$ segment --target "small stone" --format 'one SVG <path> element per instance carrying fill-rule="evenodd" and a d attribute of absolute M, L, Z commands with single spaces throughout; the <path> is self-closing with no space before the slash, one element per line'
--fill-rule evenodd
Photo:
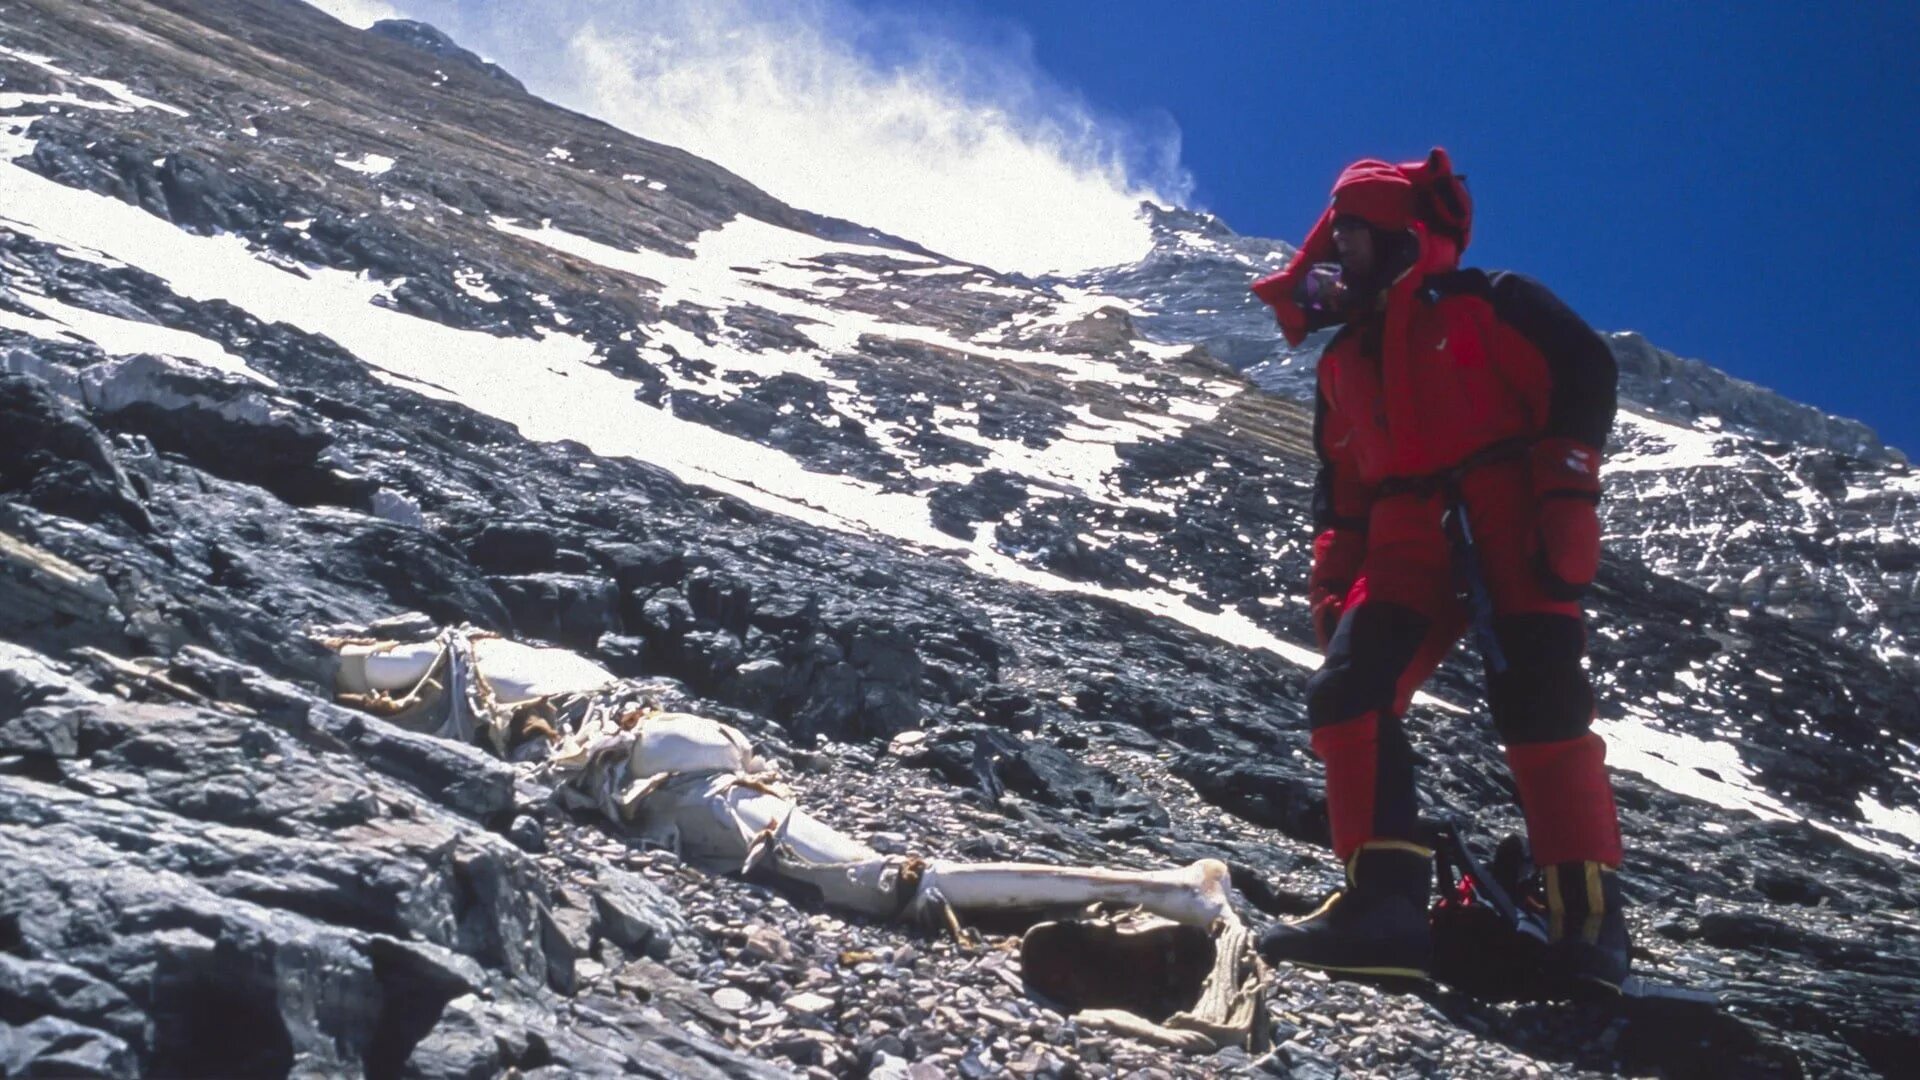
<path fill-rule="evenodd" d="M 781 1005 L 791 1012 L 803 1015 L 816 1015 L 832 1009 L 835 1004 L 833 999 L 811 991 L 805 991 L 789 997 Z"/>
<path fill-rule="evenodd" d="M 1012 1028 L 1021 1026 L 1022 1021 L 1018 1017 L 1006 1012 L 986 1006 L 980 1006 L 977 1011 L 978 1017 L 1004 1027 Z"/>
<path fill-rule="evenodd" d="M 532 854 L 539 854 L 545 852 L 547 846 L 545 832 L 539 820 L 530 815 L 523 814 L 517 817 L 509 827 L 506 834 L 509 841 L 522 850 Z"/>
<path fill-rule="evenodd" d="M 734 1013 L 741 1013 L 753 1006 L 753 997 L 741 989 L 729 986 L 714 991 L 711 996 L 715 1004 L 726 1011 Z"/>
<path fill-rule="evenodd" d="M 868 836 L 868 845 L 879 853 L 901 855 L 909 851 L 909 839 L 905 834 L 894 832 L 874 832 Z"/>
<path fill-rule="evenodd" d="M 785 963 L 793 958 L 793 947 L 783 935 L 769 927 L 756 927 L 747 933 L 743 951 L 766 960 Z"/>
<path fill-rule="evenodd" d="M 767 1043 L 767 1048 L 773 1055 L 786 1058 L 799 1065 L 816 1065 L 822 1060 L 822 1045 L 807 1032 L 792 1035 L 776 1037 Z"/>

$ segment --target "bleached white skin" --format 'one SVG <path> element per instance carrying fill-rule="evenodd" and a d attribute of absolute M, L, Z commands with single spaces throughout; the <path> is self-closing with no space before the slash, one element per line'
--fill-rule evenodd
<path fill-rule="evenodd" d="M 471 639 L 475 662 L 483 672 L 495 702 L 504 706 L 555 695 L 593 691 L 617 681 L 614 676 L 600 665 L 561 648 L 531 646 L 505 638 L 476 636 Z M 447 644 L 438 638 L 430 641 L 373 646 L 347 645 L 342 655 L 351 657 L 367 689 L 400 696 L 414 689 L 436 667 Z"/>
<path fill-rule="evenodd" d="M 442 647 L 438 640 L 395 645 L 366 652 L 364 662 L 364 681 L 369 689 L 391 694 L 402 694 L 414 688 L 432 669 L 442 651 Z"/>
<path fill-rule="evenodd" d="M 510 639 L 482 637 L 475 640 L 473 646 L 476 662 L 484 672 L 498 702 L 507 704 L 558 694 L 584 692 L 604 687 L 616 681 L 615 676 L 603 667 L 568 650 L 530 646 Z"/>

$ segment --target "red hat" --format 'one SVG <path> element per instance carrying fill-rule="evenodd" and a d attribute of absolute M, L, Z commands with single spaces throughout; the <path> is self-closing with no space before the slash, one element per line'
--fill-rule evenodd
<path fill-rule="evenodd" d="M 1400 230 L 1407 228 L 1415 215 L 1416 190 L 1405 166 L 1397 166 L 1373 159 L 1364 159 L 1347 167 L 1335 183 L 1332 193 L 1332 211 L 1337 216 L 1356 216 L 1381 229 Z"/>
<path fill-rule="evenodd" d="M 1281 271 L 1253 282 L 1252 291 L 1275 310 L 1288 341 L 1297 345 L 1312 328 L 1293 298 L 1298 281 L 1312 265 L 1334 259 L 1331 223 L 1336 215 L 1355 215 L 1382 229 L 1413 229 L 1423 238 L 1419 276 L 1451 267 L 1470 241 L 1472 206 L 1463 178 L 1455 175 L 1445 149 L 1435 147 L 1424 161 L 1397 165 L 1368 158 L 1346 167 L 1334 184 L 1331 202 L 1289 264 Z"/>

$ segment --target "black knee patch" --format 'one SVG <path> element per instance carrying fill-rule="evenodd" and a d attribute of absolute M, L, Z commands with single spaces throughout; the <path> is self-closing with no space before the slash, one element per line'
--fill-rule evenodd
<path fill-rule="evenodd" d="M 1580 661 L 1584 651 L 1584 629 L 1580 618 L 1555 614 L 1529 614 L 1496 617 L 1494 630 L 1508 663 L 1507 671 L 1487 674 L 1489 701 L 1495 725 L 1503 743 L 1540 743 L 1576 738 L 1589 731 L 1593 710 L 1592 688 Z"/>
<path fill-rule="evenodd" d="M 1412 608 L 1370 600 L 1347 610 L 1329 643 L 1324 665 L 1307 682 L 1307 698 L 1310 726 L 1315 729 L 1348 720 L 1372 711 L 1391 712 L 1398 680 L 1413 659 L 1431 622 Z"/>

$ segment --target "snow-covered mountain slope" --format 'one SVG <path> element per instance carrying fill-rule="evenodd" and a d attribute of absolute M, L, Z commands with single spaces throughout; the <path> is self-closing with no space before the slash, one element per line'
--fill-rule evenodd
<path fill-rule="evenodd" d="M 1314 664 L 1304 611 L 1310 416 L 1235 374 L 1273 338 L 1247 322 L 1246 280 L 1287 251 L 1184 211 L 1155 212 L 1168 241 L 1140 264 L 1069 282 L 1011 276 L 783 204 L 714 165 L 545 104 L 423 33 L 358 33 L 293 2 L 214 0 L 191 4 L 11 2 L 0 41 L 0 850 L 19 871 L 0 909 L 0 1031 L 45 1062 L 131 1072 L 572 1070 L 751 1075 L 772 1063 L 858 1075 L 884 1053 L 964 1072 L 1229 1068 L 1090 1033 L 1021 996 L 981 959 L 906 930 L 847 922 L 632 852 L 594 824 L 559 816 L 488 757 L 400 735 L 328 705 L 308 630 L 416 611 L 566 645 L 754 734 L 840 823 L 930 853 L 1143 865 L 1224 857 L 1258 918 L 1310 904 L 1329 870 L 1300 691 Z M 1521 1075 L 1533 1067 L 1683 1071 L 1713 1057 L 1777 1075 L 1886 1068 L 1914 1050 L 1920 707 L 1910 666 L 1913 488 L 1899 467 L 1629 412 L 1611 468 L 1610 554 L 1594 604 L 1593 662 L 1630 842 L 1641 966 L 1729 993 L 1734 1015 L 1682 1037 L 1670 1015 L 1542 1020 L 1522 1009 L 1406 998 L 1279 972 L 1276 1016 L 1296 1034 L 1272 1067 Z M 1520 827 L 1467 663 L 1448 664 L 1416 710 L 1433 815 L 1477 807 L 1489 832 Z M 841 1012 L 818 1023 L 783 1007 L 798 990 L 830 990 Z M 707 995 L 744 986 L 753 1004 L 737 1017 Z M 208 1042 L 225 1011 L 259 1036 Z M 1793 530 L 1733 527 L 1800 513 Z"/>
<path fill-rule="evenodd" d="M 1610 549 L 1744 607 L 1765 609 L 1849 647 L 1863 648 L 1910 673 L 1920 648 L 1919 483 L 1900 451 L 1883 446 L 1872 430 L 1660 349 L 1635 333 L 1607 335 L 1621 369 L 1620 393 L 1626 407 L 1610 448 L 1606 518 Z M 1269 312 L 1245 291 L 1250 278 L 1283 266 L 1293 251 L 1287 245 L 1238 235 L 1211 215 L 1147 207 L 1156 246 L 1141 263 L 1077 276 L 1069 284 L 1125 298 L 1137 325 L 1149 339 L 1202 344 L 1268 392 L 1311 402 L 1316 361 L 1330 330 L 1293 349 L 1276 333 Z"/>

